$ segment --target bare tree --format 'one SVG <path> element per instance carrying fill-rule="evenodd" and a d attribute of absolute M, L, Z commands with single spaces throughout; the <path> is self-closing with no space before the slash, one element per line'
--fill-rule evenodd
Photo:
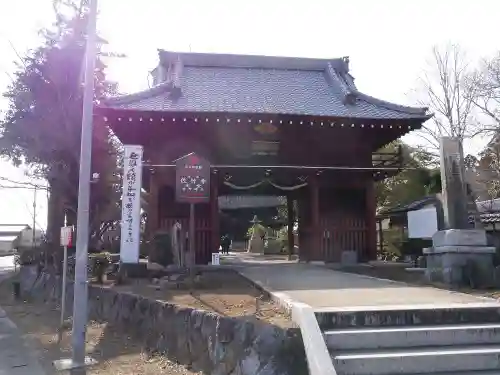
<path fill-rule="evenodd" d="M 435 46 L 432 51 L 432 59 L 421 80 L 423 97 L 419 99 L 422 105 L 426 105 L 435 116 L 425 125 L 418 134 L 426 143 L 427 147 L 434 151 L 439 149 L 440 137 L 445 136 L 457 137 L 462 140 L 476 135 L 473 115 L 474 105 L 474 86 L 465 84 L 470 73 L 469 63 L 463 50 L 457 45 L 450 44 L 442 48 Z"/>
<path fill-rule="evenodd" d="M 466 83 L 470 93 L 470 99 L 479 110 L 483 124 L 483 131 L 488 132 L 498 132 L 500 129 L 500 51 L 497 55 L 490 59 L 483 60 L 478 69 L 470 74 L 467 79 Z"/>
<path fill-rule="evenodd" d="M 482 177 L 482 181 L 492 199 L 500 197 L 500 89 L 500 52 L 490 59 L 485 59 L 480 63 L 479 67 L 468 75 L 466 82 L 468 98 L 474 105 L 481 123 L 478 132 L 489 134 L 493 133 L 493 137 L 480 154 L 477 171 Z"/>

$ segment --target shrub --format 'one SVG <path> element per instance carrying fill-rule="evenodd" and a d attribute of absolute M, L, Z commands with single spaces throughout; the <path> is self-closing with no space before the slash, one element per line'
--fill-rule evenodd
<path fill-rule="evenodd" d="M 92 255 L 92 275 L 96 277 L 98 283 L 103 284 L 104 280 L 104 276 L 106 271 L 108 267 L 111 263 L 111 256 L 109 252 L 103 252 Z"/>
<path fill-rule="evenodd" d="M 423 249 L 432 246 L 432 240 L 428 239 L 421 239 L 411 238 L 403 241 L 401 247 L 401 256 L 410 256 L 416 258 L 423 255 Z"/>
<path fill-rule="evenodd" d="M 172 241 L 170 233 L 155 233 L 151 246 L 150 256 L 149 257 L 151 261 L 162 265 L 163 266 L 167 266 L 173 264 L 174 260 L 172 249 Z"/>

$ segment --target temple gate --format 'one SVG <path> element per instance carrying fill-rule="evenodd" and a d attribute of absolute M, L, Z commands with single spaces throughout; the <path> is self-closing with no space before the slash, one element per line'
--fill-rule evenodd
<path fill-rule="evenodd" d="M 211 162 L 210 201 L 196 206 L 196 263 L 209 263 L 212 253 L 219 248 L 219 217 L 218 196 L 235 194 L 270 195 L 286 196 L 289 207 L 296 200 L 301 260 L 312 261 L 339 262 L 345 253 L 353 254 L 360 260 L 376 259 L 375 182 L 397 173 L 402 166 L 402 152 L 386 154 L 376 152 L 384 145 L 421 126 L 429 117 L 426 108 L 405 107 L 370 97 L 358 91 L 350 74 L 348 58 L 320 59 L 168 52 L 159 50 L 159 65 L 152 71 L 154 87 L 143 92 L 109 99 L 95 110 L 101 124 L 109 126 L 124 144 L 140 144 L 144 149 L 143 187 L 148 191 L 147 233 L 150 238 L 158 231 L 169 231 L 177 221 L 187 229 L 189 217 L 189 205 L 175 202 L 175 171 L 173 161 L 192 151 Z"/>

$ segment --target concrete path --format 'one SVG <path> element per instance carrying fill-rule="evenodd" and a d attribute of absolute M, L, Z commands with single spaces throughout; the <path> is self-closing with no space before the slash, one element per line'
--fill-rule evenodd
<path fill-rule="evenodd" d="M 22 337 L 22 333 L 18 329 L 14 323 L 8 318 L 4 310 L 0 306 L 0 375 L 45 375 L 45 372 L 37 359 L 33 350 L 26 345 Z M 0 257 L 0 281 L 8 277 L 14 270 L 13 256 Z"/>
<path fill-rule="evenodd" d="M 42 367 L 36 358 L 36 354 L 29 348 L 25 344 L 22 338 L 21 333 L 16 326 L 6 315 L 4 311 L 0 307 L 0 375 L 46 375 Z"/>
<path fill-rule="evenodd" d="M 497 304 L 496 300 L 490 299 L 428 287 L 412 286 L 404 283 L 380 279 L 337 271 L 313 265 L 297 263 L 277 263 L 241 265 L 239 271 L 246 277 L 252 280 L 271 292 L 276 293 L 282 298 L 305 303 L 316 309 L 329 308 L 346 308 L 360 306 L 385 306 L 432 305 L 436 306 L 462 304 Z"/>

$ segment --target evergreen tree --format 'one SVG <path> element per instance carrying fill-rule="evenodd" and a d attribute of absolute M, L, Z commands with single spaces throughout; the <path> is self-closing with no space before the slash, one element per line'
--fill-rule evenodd
<path fill-rule="evenodd" d="M 410 147 L 400 141 L 396 141 L 383 148 L 380 152 L 394 152 L 401 146 L 403 154 L 403 170 L 394 176 L 384 179 L 376 184 L 377 205 L 380 210 L 391 208 L 400 205 L 406 204 L 423 197 L 441 192 L 441 179 L 436 157 L 422 149 Z"/>
<path fill-rule="evenodd" d="M 49 243 L 56 244 L 59 240 L 59 229 L 63 224 L 64 213 L 68 214 L 69 224 L 75 224 L 77 205 L 83 90 L 83 71 L 86 42 L 86 28 L 89 12 L 87 0 L 53 0 L 55 20 L 52 26 L 41 31 L 41 45 L 21 56 L 12 82 L 4 96 L 8 101 L 8 108 L 0 125 L 0 155 L 6 156 L 16 165 L 26 164 L 35 177 L 47 179 L 50 189 L 47 236 Z M 94 123 L 92 145 L 92 172 L 100 174 L 99 180 L 91 185 L 91 233 L 96 232 L 103 220 L 113 220 L 119 211 L 118 192 L 116 183 L 117 171 L 117 148 L 108 128 L 98 123 Z M 98 55 L 95 72 L 95 102 L 116 91 L 116 85 L 106 80 L 105 65 Z M 105 41 L 99 38 L 98 47 L 99 52 Z"/>

